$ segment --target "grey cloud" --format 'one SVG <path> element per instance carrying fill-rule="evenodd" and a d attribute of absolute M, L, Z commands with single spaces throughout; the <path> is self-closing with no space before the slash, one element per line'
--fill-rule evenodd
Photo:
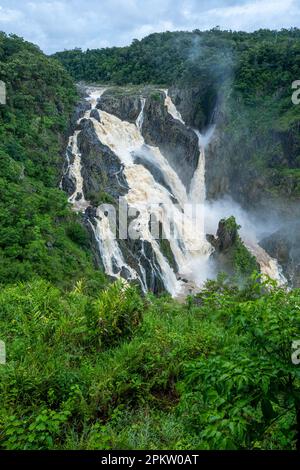
<path fill-rule="evenodd" d="M 48 0 L 0 0 L 0 30 L 21 35 L 26 39 L 39 45 L 45 52 L 50 53 L 60 50 L 77 47 L 90 48 L 125 45 L 130 44 L 133 38 L 140 39 L 150 33 L 168 30 L 178 30 L 209 29 L 219 24 L 220 28 L 250 31 L 261 28 L 271 28 L 276 29 L 300 25 L 300 6 L 298 0 L 180 0 L 56 0 L 52 1 Z"/>

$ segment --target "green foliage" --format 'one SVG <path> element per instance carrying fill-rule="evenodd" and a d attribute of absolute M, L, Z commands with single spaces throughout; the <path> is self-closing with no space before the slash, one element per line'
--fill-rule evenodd
<path fill-rule="evenodd" d="M 152 93 L 150 96 L 151 99 L 158 102 L 162 100 L 162 98 L 160 94 L 158 93 Z"/>
<path fill-rule="evenodd" d="M 170 265 L 174 270 L 176 272 L 178 269 L 177 264 L 172 251 L 169 240 L 165 238 L 161 238 L 159 241 L 160 249 L 162 253 L 168 261 Z"/>
<path fill-rule="evenodd" d="M 233 250 L 233 259 L 235 271 L 237 275 L 246 276 L 246 277 L 250 275 L 254 272 L 260 270 L 255 257 L 250 253 L 241 240 L 239 236 Z"/>
<path fill-rule="evenodd" d="M 235 236 L 236 238 L 236 235 L 241 226 L 237 224 L 237 223 L 234 216 L 231 216 L 226 219 L 223 219 L 224 225 L 225 223 L 225 228 L 230 234 Z"/>
<path fill-rule="evenodd" d="M 28 280 L 38 276 L 52 281 L 62 287 L 70 287 L 80 278 L 88 278 L 90 283 L 94 283 L 100 288 L 105 282 L 103 274 L 95 272 L 89 249 L 88 233 L 80 225 L 77 216 L 69 210 L 65 193 L 57 189 L 60 178 L 68 123 L 76 98 L 76 91 L 71 79 L 61 65 L 54 60 L 46 57 L 38 48 L 16 36 L 7 36 L 1 32 L 0 37 L 0 79 L 6 82 L 7 92 L 7 104 L 0 106 L 0 283 L 4 284 Z"/>
<path fill-rule="evenodd" d="M 278 449 L 294 449 L 296 437 L 296 412 L 299 408 L 300 379 L 299 367 L 291 363 L 291 343 L 300 336 L 299 290 L 289 292 L 252 281 L 244 290 L 221 279 L 209 283 L 196 302 L 189 302 L 189 308 L 165 296 L 158 299 L 151 295 L 142 300 L 134 288 L 119 282 L 98 293 L 96 299 L 89 296 L 81 282 L 69 293 L 63 293 L 43 280 L 6 288 L 0 291 L 0 331 L 7 348 L 7 363 L 0 366 L 0 445 L 2 449 Z"/>
<path fill-rule="evenodd" d="M 241 227 L 237 224 L 234 215 L 225 220 L 225 229 L 231 236 L 234 241 L 232 249 L 232 254 L 234 271 L 237 276 L 247 277 L 251 276 L 253 272 L 258 271 L 259 267 L 254 256 L 248 250 L 239 236 L 238 231 Z"/>
<path fill-rule="evenodd" d="M 248 282 L 248 278 L 255 272 L 259 271 L 259 266 L 255 258 L 246 247 L 241 238 L 238 232 L 241 227 L 237 224 L 234 215 L 226 219 L 222 219 L 219 224 L 218 235 L 221 240 L 221 244 L 225 246 L 220 248 L 221 252 L 221 256 L 217 251 L 216 256 L 217 263 L 218 261 L 218 256 L 220 257 L 225 256 L 224 268 L 226 272 L 235 276 L 243 282 Z M 222 262 L 219 267 L 222 271 Z"/>
<path fill-rule="evenodd" d="M 256 300 L 244 301 L 234 305 L 225 298 L 218 313 L 229 330 L 224 335 L 219 351 L 207 358 L 200 358 L 187 365 L 184 380 L 179 387 L 183 394 L 180 406 L 183 412 L 188 409 L 190 414 L 189 423 L 205 443 L 205 448 L 214 449 L 247 449 L 264 448 L 277 449 L 289 447 L 295 439 L 294 422 L 299 406 L 300 377 L 299 370 L 291 361 L 291 339 L 300 336 L 299 309 L 297 302 L 298 292 L 288 294 L 281 290 L 276 290 Z"/>
<path fill-rule="evenodd" d="M 105 191 L 101 191 L 101 189 L 99 192 L 95 192 L 89 191 L 87 194 L 87 198 L 91 203 L 94 206 L 98 206 L 102 204 L 115 204 L 115 199 L 107 193 Z"/>
<path fill-rule="evenodd" d="M 135 329 L 139 326 L 142 317 L 143 307 L 143 302 L 134 287 L 128 285 L 121 280 L 109 286 L 93 304 L 90 314 L 90 327 L 96 332 L 98 340 L 104 345 L 111 347 L 118 344 L 123 338 L 130 339 L 134 333 Z"/>
<path fill-rule="evenodd" d="M 8 104 L 0 107 L 0 339 L 6 343 L 7 363 L 0 365 L 0 449 L 8 449 L 290 449 L 299 448 L 300 367 L 291 363 L 291 343 L 300 337 L 300 290 L 285 291 L 268 282 L 258 282 L 255 274 L 241 289 L 223 276 L 209 282 L 196 298 L 189 297 L 186 304 L 180 304 L 165 294 L 158 299 L 151 295 L 141 298 L 135 287 L 119 282 L 106 287 L 104 275 L 93 268 L 87 235 L 76 215 L 70 211 L 65 195 L 57 189 L 61 171 L 61 150 L 65 145 L 64 133 L 76 96 L 73 83 L 58 61 L 46 57 L 34 46 L 15 36 L 0 34 L 0 76 L 8 85 Z M 283 178 L 298 177 L 297 169 L 300 155 L 297 135 L 298 111 L 289 111 L 287 85 L 298 69 L 299 31 L 239 33 L 214 30 L 206 32 L 154 34 L 125 48 L 115 48 L 98 51 L 66 51 L 56 55 L 76 78 L 123 84 L 127 83 L 204 84 L 197 110 L 198 121 L 204 122 L 220 86 L 230 110 L 222 130 L 230 134 L 231 158 L 234 163 L 243 136 L 245 161 L 262 171 L 275 169 L 279 174 L 279 189 Z M 278 143 L 267 139 L 271 120 L 278 134 L 289 132 L 293 148 L 280 170 L 273 157 L 279 152 Z M 252 272 L 252 261 L 237 234 L 234 257 L 237 269 L 246 274 Z M 238 231 L 235 219 L 226 220 L 229 231 Z M 256 132 L 259 127 L 263 143 L 256 144 Z M 226 96 L 227 87 L 234 77 L 232 92 Z M 105 194 L 96 194 L 95 200 L 105 202 Z M 162 248 L 168 256 L 169 246 Z"/>

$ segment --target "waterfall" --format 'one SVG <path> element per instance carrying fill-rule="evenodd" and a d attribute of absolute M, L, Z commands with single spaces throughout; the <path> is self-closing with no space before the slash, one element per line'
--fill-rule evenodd
<path fill-rule="evenodd" d="M 136 121 L 136 125 L 140 132 L 141 132 L 144 119 L 144 110 L 145 102 L 146 102 L 145 98 L 141 98 L 141 110 L 138 116 Z"/>
<path fill-rule="evenodd" d="M 249 251 L 256 259 L 258 264 L 259 264 L 260 268 L 262 274 L 269 277 L 274 280 L 277 281 L 278 285 L 282 286 L 287 284 L 287 280 L 283 274 L 280 266 L 277 260 L 273 258 L 256 242 L 245 237 L 243 239 L 245 245 Z"/>
<path fill-rule="evenodd" d="M 75 184 L 75 190 L 73 194 L 68 198 L 69 202 L 73 204 L 74 210 L 79 211 L 84 213 L 89 204 L 85 199 L 83 189 L 83 180 L 81 172 L 81 156 L 79 152 L 77 142 L 79 131 L 75 131 L 75 133 L 69 138 L 68 151 L 72 155 L 73 163 L 69 163 L 68 171 L 69 177 Z"/>
<path fill-rule="evenodd" d="M 67 168 L 65 173 L 75 185 L 75 190 L 67 200 L 72 204 L 75 211 L 84 213 L 87 208 L 90 204 L 89 202 L 85 200 L 83 184 L 81 157 L 78 147 L 78 136 L 80 131 L 76 130 L 73 135 L 69 137 L 68 147 L 66 152 Z M 98 89 L 90 88 L 88 91 L 88 95 L 87 99 L 91 104 L 91 109 L 95 109 L 98 100 L 104 92 L 105 88 Z M 77 125 L 85 118 L 89 118 L 91 110 L 87 110 L 83 117 L 78 120 Z"/>
<path fill-rule="evenodd" d="M 192 179 L 189 194 L 179 177 L 159 148 L 146 144 L 142 132 L 146 98 L 140 97 L 141 109 L 135 123 L 131 123 L 105 111 L 99 110 L 100 122 L 91 115 L 105 89 L 96 87 L 88 89 L 87 100 L 91 103 L 91 107 L 78 122 L 85 118 L 91 120 L 96 134 L 100 142 L 107 147 L 119 158 L 122 168 L 118 173 L 123 172 L 129 189 L 124 197 L 131 213 L 135 215 L 129 226 L 129 236 L 140 240 L 140 250 L 135 260 L 137 270 L 130 266 L 125 260 L 107 214 L 100 206 L 96 210 L 96 215 L 89 222 L 95 237 L 106 273 L 111 276 L 129 279 L 138 279 L 143 290 L 147 292 L 147 273 L 142 260 L 146 259 L 151 271 L 151 276 L 160 276 L 166 289 L 175 297 L 185 296 L 191 287 L 199 288 L 209 275 L 209 259 L 213 249 L 206 239 L 204 226 L 206 197 L 205 178 L 205 149 L 211 139 L 214 129 L 213 125 L 203 134 L 194 129 L 198 139 L 199 153 L 198 164 Z M 80 153 L 78 147 L 78 136 L 80 131 L 76 130 L 69 140 L 66 157 L 67 165 L 66 172 L 76 189 L 69 198 L 75 211 L 84 212 L 90 204 L 85 198 Z M 162 251 L 158 235 L 153 235 L 151 228 L 154 219 L 161 224 L 162 230 L 168 241 L 178 269 L 177 275 Z M 248 247 L 265 267 L 265 272 L 273 277 L 278 278 L 278 267 L 274 259 L 267 259 L 264 250 L 258 250 L 256 243 Z M 165 105 L 169 114 L 183 125 L 184 121 L 168 94 L 168 90 L 163 90 L 165 94 Z M 158 182 L 148 168 L 147 163 L 158 169 L 163 178 L 163 182 Z M 152 252 L 155 256 L 150 259 L 145 255 L 145 242 L 151 246 Z M 195 225 L 195 207 L 197 215 L 197 224 Z"/>
<path fill-rule="evenodd" d="M 201 211 L 201 219 L 202 223 L 201 225 L 202 233 L 205 234 L 205 204 L 206 196 L 205 173 L 205 148 L 209 143 L 212 137 L 215 127 L 214 125 L 211 125 L 205 133 L 201 134 L 199 130 L 193 129 L 198 139 L 199 153 L 199 157 L 198 164 L 193 176 L 191 183 L 189 197 L 190 201 L 194 204 L 199 204 Z"/>
<path fill-rule="evenodd" d="M 129 207 L 133 208 L 139 211 L 139 215 L 134 221 L 131 228 L 138 234 L 140 234 L 141 239 L 149 242 L 156 256 L 166 289 L 173 295 L 180 291 L 181 283 L 178 281 L 174 272 L 161 252 L 158 242 L 152 237 L 149 226 L 152 206 L 157 205 L 163 202 L 170 207 L 173 205 L 170 194 L 167 189 L 157 183 L 150 172 L 142 165 L 134 163 L 134 153 L 138 152 L 145 144 L 137 125 L 122 121 L 119 118 L 104 111 L 100 111 L 101 123 L 92 118 L 95 130 L 98 137 L 101 142 L 109 147 L 119 158 L 124 167 L 124 174 L 130 189 L 126 197 Z"/>
<path fill-rule="evenodd" d="M 132 224 L 132 228 L 140 235 L 141 239 L 149 242 L 156 257 L 167 290 L 173 295 L 179 294 L 183 287 L 183 283 L 177 279 L 176 275 L 161 251 L 159 243 L 152 235 L 149 227 L 153 213 L 162 224 L 165 233 L 169 235 L 171 226 L 174 232 L 169 238 L 170 246 L 179 270 L 180 276 L 196 281 L 194 273 L 196 262 L 201 263 L 201 259 L 208 259 L 211 249 L 203 233 L 195 233 L 195 226 L 192 214 L 184 210 L 186 204 L 190 201 L 185 188 L 176 172 L 172 169 L 167 160 L 157 147 L 146 145 L 142 136 L 139 123 L 143 122 L 143 116 L 144 102 L 141 102 L 141 112 L 137 120 L 136 124 L 132 124 L 104 111 L 100 111 L 100 122 L 92 118 L 96 133 L 100 141 L 107 146 L 117 155 L 124 166 L 124 174 L 130 189 L 126 197 L 129 207 L 136 209 L 139 214 Z M 140 163 L 136 165 L 134 156 L 139 154 L 152 161 L 162 172 L 171 192 L 161 184 L 156 181 L 150 171 Z M 172 196 L 178 201 L 178 205 L 174 204 Z"/>
<path fill-rule="evenodd" d="M 125 272 L 127 279 L 135 279 L 139 278 L 137 272 L 128 265 L 125 261 L 114 234 L 110 226 L 109 218 L 103 212 L 99 207 L 96 211 L 96 217 L 94 217 L 94 225 L 89 221 L 91 227 L 93 231 L 101 256 L 105 272 L 109 275 L 116 277 L 120 277 L 121 273 Z M 66 156 L 68 165 L 66 173 L 75 185 L 75 190 L 68 200 L 73 205 L 73 209 L 77 212 L 84 212 L 90 205 L 89 201 L 86 201 L 84 196 L 81 157 L 77 144 L 80 131 L 76 130 L 72 136 L 70 136 Z M 97 103 L 106 89 L 98 88 L 89 88 L 87 91 L 88 95 L 87 100 L 91 104 L 91 108 L 85 112 L 84 116 L 77 121 L 77 125 L 84 119 L 91 119 L 91 111 L 96 108 Z M 70 154 L 73 159 L 73 163 L 70 163 Z"/>
<path fill-rule="evenodd" d="M 164 103 L 169 113 L 174 119 L 180 121 L 184 126 L 185 124 L 185 123 L 180 113 L 172 101 L 168 93 L 168 89 L 164 89 L 160 91 L 163 91 L 165 95 L 165 101 Z"/>
<path fill-rule="evenodd" d="M 132 279 L 139 278 L 135 270 L 134 270 L 125 262 L 121 251 L 110 226 L 109 217 L 99 208 L 97 208 L 95 219 L 94 217 L 95 226 L 90 222 L 91 227 L 98 245 L 105 271 L 108 275 L 118 277 L 125 268 L 127 278 Z"/>

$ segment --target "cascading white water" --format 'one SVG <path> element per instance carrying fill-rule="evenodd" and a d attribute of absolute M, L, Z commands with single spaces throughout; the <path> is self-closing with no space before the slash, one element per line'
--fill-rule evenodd
<path fill-rule="evenodd" d="M 144 250 L 144 242 L 149 242 L 157 260 L 147 260 L 153 273 L 160 273 L 166 289 L 174 296 L 182 296 L 190 286 L 201 286 L 208 276 L 208 261 L 213 247 L 206 241 L 204 224 L 205 216 L 204 210 L 206 197 L 205 178 L 205 148 L 213 135 L 214 125 L 203 135 L 195 129 L 199 144 L 199 160 L 191 182 L 189 194 L 176 172 L 172 169 L 167 160 L 157 147 L 146 145 L 141 133 L 144 119 L 145 98 L 141 98 L 141 110 L 134 125 L 100 109 L 100 122 L 91 116 L 91 110 L 85 113 L 84 118 L 90 119 L 93 123 L 95 131 L 101 143 L 109 147 L 120 160 L 129 189 L 125 197 L 130 209 L 135 212 L 136 218 L 131 222 L 129 230 L 142 241 L 140 259 L 136 260 L 139 266 L 140 275 L 125 262 L 120 247 L 110 226 L 109 219 L 99 206 L 94 222 L 91 226 L 98 244 L 105 270 L 109 275 L 119 277 L 125 267 L 127 279 L 139 279 L 143 290 L 147 291 L 147 273 L 141 261 L 142 256 L 146 258 Z M 67 172 L 77 188 L 69 199 L 76 211 L 84 212 L 89 203 L 84 196 L 81 168 L 81 156 L 78 149 L 77 140 L 80 131 L 75 131 L 74 135 L 70 137 L 67 155 L 69 163 Z M 178 277 L 162 252 L 158 240 L 151 234 L 151 224 L 153 213 L 160 222 L 169 241 L 171 250 L 178 267 Z M 276 279 L 280 279 L 278 264 L 271 258 L 256 243 L 248 244 L 248 247 L 264 268 L 266 273 Z M 165 94 L 165 106 L 172 117 L 185 125 L 183 120 L 168 94 L 168 90 L 163 90 Z M 92 110 L 95 106 L 105 90 L 97 87 L 88 90 Z M 150 171 L 142 164 L 143 160 L 155 166 L 163 176 L 166 185 L 157 182 Z M 186 210 L 186 204 L 197 205 L 198 223 L 196 231 L 192 212 Z M 183 276 L 190 284 L 184 283 L 180 280 Z M 74 158 L 70 164 L 69 152 Z M 136 156 L 140 157 L 139 163 L 135 163 Z M 178 203 L 174 204 L 174 197 Z"/>
<path fill-rule="evenodd" d="M 101 111 L 101 122 L 93 120 L 95 130 L 100 141 L 111 149 L 120 159 L 124 166 L 124 174 L 130 189 L 126 197 L 129 207 L 133 207 L 141 212 L 135 220 L 131 228 L 140 233 L 142 239 L 150 242 L 162 272 L 162 277 L 168 291 L 175 295 L 180 289 L 180 284 L 177 279 L 174 272 L 165 259 L 160 250 L 159 245 L 156 240 L 152 238 L 149 227 L 151 205 L 156 203 L 159 204 L 164 200 L 170 205 L 171 201 L 168 191 L 157 183 L 149 171 L 141 165 L 134 164 L 133 152 L 138 150 L 143 147 L 144 141 L 136 125 L 123 121 L 108 113 Z"/>
<path fill-rule="evenodd" d="M 189 197 L 191 202 L 204 204 L 206 198 L 205 175 L 205 149 L 202 143 L 202 136 L 199 131 L 195 130 L 195 132 L 198 138 L 199 150 L 199 158 L 198 165 L 196 169 L 191 182 L 190 189 Z"/>
<path fill-rule="evenodd" d="M 98 245 L 104 267 L 107 274 L 112 276 L 119 277 L 122 271 L 125 267 L 128 279 L 135 279 L 139 278 L 138 273 L 126 263 L 123 256 L 110 225 L 109 219 L 99 207 L 96 212 L 96 216 L 94 219 L 95 227 L 90 221 L 90 225 L 94 233 L 95 239 Z M 90 203 L 85 200 L 83 188 L 83 179 L 81 171 L 81 155 L 79 151 L 77 141 L 80 131 L 76 130 L 73 135 L 69 139 L 69 143 L 67 151 L 67 157 L 68 167 L 66 172 L 75 185 L 75 190 L 68 200 L 72 204 L 75 211 L 80 212 L 85 212 Z M 84 116 L 76 122 L 78 125 L 84 119 L 91 119 L 91 111 L 96 108 L 97 103 L 106 89 L 104 88 L 91 88 L 87 90 L 88 94 L 87 101 L 91 103 L 91 108 L 85 112 Z M 73 159 L 73 163 L 70 163 L 68 152 L 71 152 Z M 141 282 L 142 287 L 144 288 L 143 282 Z"/>
<path fill-rule="evenodd" d="M 202 134 L 197 130 L 193 129 L 198 138 L 200 152 L 198 165 L 191 182 L 190 192 L 189 197 L 192 202 L 202 204 L 203 210 L 203 216 L 199 219 L 203 221 L 203 234 L 205 231 L 205 202 L 206 198 L 205 175 L 205 149 L 209 143 L 213 135 L 215 129 L 215 125 L 211 125 L 205 133 L 206 134 Z M 283 285 L 287 283 L 287 281 L 283 274 L 278 262 L 269 255 L 257 242 L 252 230 L 251 229 L 252 237 L 244 231 L 241 237 L 245 245 L 250 252 L 256 259 L 262 274 L 267 276 L 276 281 L 279 285 Z"/>
<path fill-rule="evenodd" d="M 146 100 L 142 96 L 141 101 L 141 110 L 138 116 L 136 121 L 136 125 L 140 132 L 141 132 L 142 127 L 144 119 L 144 108 Z"/>
<path fill-rule="evenodd" d="M 179 270 L 180 275 L 189 279 L 194 280 L 194 268 L 196 261 L 200 262 L 203 258 L 207 259 L 211 251 L 211 247 L 206 240 L 203 233 L 195 233 L 195 226 L 192 214 L 183 210 L 185 205 L 190 201 L 185 188 L 179 177 L 169 164 L 158 148 L 146 145 L 139 129 L 143 119 L 143 111 L 145 102 L 141 101 L 141 112 L 135 125 L 120 119 L 104 111 L 100 111 L 100 122 L 92 118 L 96 133 L 100 141 L 111 149 L 120 159 L 124 166 L 124 174 L 130 189 L 126 196 L 127 204 L 140 212 L 132 224 L 132 229 L 140 234 L 141 239 L 146 240 L 150 243 L 154 252 L 162 274 L 163 280 L 168 291 L 177 296 L 184 284 L 177 279 L 176 275 L 161 251 L 158 241 L 152 237 L 149 226 L 151 219 L 151 214 L 155 213 L 157 219 L 161 221 L 165 234 L 169 235 L 170 227 L 173 227 L 174 235 L 169 237 L 170 246 Z M 140 155 L 149 160 L 159 168 L 164 176 L 165 180 L 171 191 L 155 180 L 150 171 L 141 164 L 135 164 L 134 155 Z M 174 204 L 172 197 L 176 198 L 178 205 Z"/>
<path fill-rule="evenodd" d="M 69 138 L 68 151 L 72 154 L 73 162 L 69 163 L 68 170 L 69 178 L 74 182 L 75 186 L 75 190 L 73 194 L 68 198 L 69 202 L 73 204 L 74 210 L 79 211 L 84 213 L 89 204 L 85 199 L 83 189 L 83 179 L 81 173 L 81 156 L 79 152 L 77 142 L 79 131 L 75 131 L 73 135 Z"/>
<path fill-rule="evenodd" d="M 180 113 L 172 101 L 168 93 L 168 89 L 163 89 L 160 91 L 163 91 L 165 95 L 165 102 L 164 102 L 170 115 L 175 119 L 179 121 L 183 124 L 185 125 L 185 123 Z"/>
<path fill-rule="evenodd" d="M 106 273 L 111 276 L 119 277 L 122 268 L 126 268 L 130 279 L 135 279 L 138 277 L 136 272 L 127 264 L 125 262 L 121 251 L 110 226 L 109 218 L 104 213 L 99 206 L 95 219 L 96 225 L 94 226 L 91 222 L 90 224 L 95 236 L 101 254 L 102 260 Z"/>
<path fill-rule="evenodd" d="M 259 264 L 261 273 L 266 276 L 276 281 L 277 281 L 278 285 L 282 286 L 287 284 L 287 280 L 283 274 L 280 266 L 277 260 L 271 257 L 257 242 L 244 238 L 243 240 L 245 245 L 250 252 L 256 259 L 258 264 Z"/>
<path fill-rule="evenodd" d="M 76 130 L 72 136 L 70 136 L 67 149 L 66 156 L 68 164 L 67 168 L 66 173 L 75 186 L 75 190 L 68 200 L 72 204 L 75 211 L 84 213 L 87 208 L 90 204 L 89 202 L 85 200 L 84 192 L 83 187 L 83 183 L 81 159 L 81 155 L 78 148 L 78 136 L 80 131 Z M 88 90 L 88 95 L 87 99 L 91 104 L 91 109 L 95 109 L 98 100 L 104 92 L 106 88 L 92 88 Z M 87 110 L 82 118 L 81 117 L 77 122 L 78 125 L 84 118 L 89 118 L 91 110 Z M 72 156 L 72 164 L 70 161 L 69 152 Z"/>

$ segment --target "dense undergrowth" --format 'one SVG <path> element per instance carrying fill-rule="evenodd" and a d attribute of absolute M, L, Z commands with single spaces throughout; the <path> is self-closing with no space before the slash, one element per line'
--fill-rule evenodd
<path fill-rule="evenodd" d="M 242 292 L 223 279 L 208 283 L 207 288 L 193 301 L 183 305 L 166 296 L 141 298 L 135 289 L 117 282 L 94 298 L 87 296 L 84 282 L 79 282 L 71 292 L 64 294 L 45 281 L 40 280 L 3 289 L 0 294 L 0 330 L 7 347 L 7 364 L 0 366 L 1 401 L 0 412 L 0 444 L 3 449 L 222 449 L 295 449 L 297 436 L 296 413 L 299 409 L 300 369 L 291 362 L 291 343 L 299 334 L 300 291 L 289 292 L 257 283 L 254 278 Z"/>

